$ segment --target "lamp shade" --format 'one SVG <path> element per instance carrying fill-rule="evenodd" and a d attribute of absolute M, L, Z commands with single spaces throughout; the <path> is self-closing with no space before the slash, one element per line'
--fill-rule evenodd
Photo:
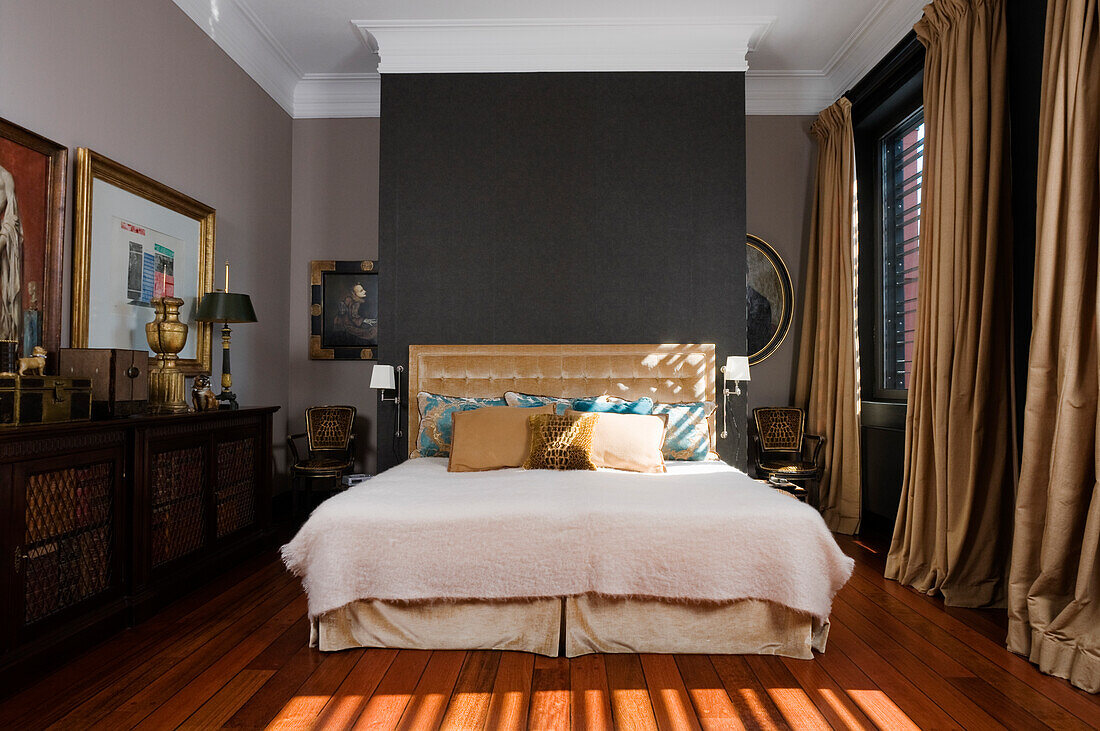
<path fill-rule="evenodd" d="M 237 323 L 256 322 L 257 320 L 249 295 L 236 293 L 211 292 L 204 295 L 194 315 L 195 321 L 208 322 L 230 322 Z"/>
<path fill-rule="evenodd" d="M 376 364 L 373 368 L 369 387 L 373 389 L 395 389 L 395 373 L 393 365 Z"/>
<path fill-rule="evenodd" d="M 725 381 L 750 381 L 750 373 L 749 360 L 747 356 L 728 356 L 723 371 Z"/>

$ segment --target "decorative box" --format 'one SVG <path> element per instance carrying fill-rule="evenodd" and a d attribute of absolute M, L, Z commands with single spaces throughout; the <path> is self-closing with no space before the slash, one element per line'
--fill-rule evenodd
<path fill-rule="evenodd" d="M 63 348 L 58 351 L 58 372 L 60 376 L 90 378 L 92 385 L 92 417 L 97 419 L 113 417 L 124 417 L 146 412 L 149 396 L 148 365 L 150 356 L 146 351 L 138 350 L 77 348 Z"/>
<path fill-rule="evenodd" d="M 68 378 L 56 376 L 34 376 L 0 375 L 0 426 L 12 426 L 84 420 L 90 419 L 91 405 L 91 380 L 86 378 Z"/>

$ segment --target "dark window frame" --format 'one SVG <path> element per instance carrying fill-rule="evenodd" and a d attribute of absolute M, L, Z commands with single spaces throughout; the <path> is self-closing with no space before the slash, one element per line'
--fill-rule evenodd
<path fill-rule="evenodd" d="M 907 386 L 898 384 L 899 380 L 908 380 L 912 368 L 905 367 L 905 376 L 900 379 L 896 364 L 902 362 L 911 363 L 905 356 L 905 334 L 911 332 L 904 327 L 910 313 L 915 318 L 917 292 L 904 292 L 906 284 L 904 275 L 913 270 L 897 271 L 909 254 L 917 255 L 914 239 L 896 238 L 902 229 L 914 223 L 919 226 L 919 210 L 923 201 L 918 191 L 918 202 L 899 216 L 897 196 L 904 198 L 921 189 L 923 181 L 923 169 L 902 181 L 897 178 L 899 170 L 906 162 L 905 152 L 916 152 L 917 144 L 899 153 L 898 146 L 904 138 L 917 131 L 924 123 L 923 104 L 915 110 L 881 139 L 879 147 L 881 162 L 881 196 L 884 203 L 882 227 L 882 258 L 878 261 L 882 284 L 876 288 L 876 305 L 879 321 L 875 332 L 882 335 L 876 353 L 876 363 L 879 368 L 875 386 L 879 392 L 892 395 L 907 393 Z M 908 255 L 904 247 L 899 250 L 899 245 L 909 243 Z M 923 151 L 923 135 L 918 144 Z M 909 157 L 910 165 L 915 160 Z M 896 366 L 891 368 L 891 359 Z M 909 185 L 909 193 L 904 192 Z"/>
<path fill-rule="evenodd" d="M 883 388 L 882 370 L 883 358 L 883 314 L 880 305 L 883 283 L 884 209 L 882 140 L 923 105 L 923 82 L 924 48 L 911 32 L 900 44 L 847 95 L 851 102 L 856 153 L 856 169 L 858 193 L 859 283 L 857 306 L 862 400 L 896 404 L 903 409 L 907 398 L 907 390 Z"/>

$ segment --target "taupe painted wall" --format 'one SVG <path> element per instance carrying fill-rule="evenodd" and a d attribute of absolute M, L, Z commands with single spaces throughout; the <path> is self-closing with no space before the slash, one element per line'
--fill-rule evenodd
<path fill-rule="evenodd" d="M 358 408 L 357 425 L 358 471 L 374 471 L 376 392 L 368 388 L 372 363 L 348 361 L 313 361 L 308 359 L 309 305 L 309 262 L 314 259 L 353 260 L 378 259 L 378 186 L 379 118 L 295 120 L 293 126 L 292 250 L 288 275 L 290 379 L 288 423 L 292 432 L 304 430 L 304 409 L 310 405 L 347 404 Z"/>
<path fill-rule="evenodd" d="M 747 213 L 747 231 L 763 239 L 776 249 L 790 270 L 795 290 L 795 311 L 791 329 L 781 346 L 766 360 L 752 368 L 748 402 L 749 408 L 791 404 L 794 394 L 795 370 L 802 312 L 801 303 L 804 280 L 802 265 L 808 240 L 816 156 L 815 145 L 808 131 L 815 117 L 799 116 L 748 116 L 746 125 Z"/>
<path fill-rule="evenodd" d="M 217 208 L 217 262 L 231 261 L 233 290 L 250 293 L 260 322 L 233 327 L 234 388 L 244 405 L 281 405 L 274 427 L 277 453 L 281 459 L 288 388 L 288 318 L 291 304 L 283 289 L 290 252 L 291 202 L 291 119 L 175 5 L 165 0 L 3 0 L 0 4 L 0 116 L 70 147 L 70 160 L 75 160 L 75 147 L 86 146 Z M 73 177 L 70 173 L 65 261 L 65 314 L 61 341 L 67 344 L 72 251 L 71 218 Z M 220 371 L 220 355 L 215 343 L 214 368 Z"/>

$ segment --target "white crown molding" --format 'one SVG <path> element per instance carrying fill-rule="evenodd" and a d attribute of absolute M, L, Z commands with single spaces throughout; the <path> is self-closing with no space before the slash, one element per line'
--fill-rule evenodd
<path fill-rule="evenodd" d="M 926 0 L 881 0 L 837 51 L 823 70 L 833 86 L 834 94 L 837 99 L 849 90 L 854 84 L 883 59 L 896 44 L 900 42 L 922 16 Z"/>
<path fill-rule="evenodd" d="M 778 116 L 815 115 L 835 101 L 837 97 L 827 76 L 822 71 L 801 71 L 755 72 L 751 70 L 746 74 L 746 115 L 773 115 Z"/>
<path fill-rule="evenodd" d="M 380 73 L 585 72 L 594 71 L 743 71 L 749 67 L 745 56 L 768 31 L 775 17 L 753 17 L 726 19 L 687 19 L 683 18 L 629 19 L 584 18 L 564 19 L 352 20 L 369 49 L 378 48 Z"/>
<path fill-rule="evenodd" d="M 378 44 L 385 48 L 380 70 L 388 73 L 540 71 L 745 71 L 749 65 L 745 57 L 767 34 L 775 20 L 771 16 L 734 19 L 577 19 L 386 21 L 351 21 L 371 52 L 378 53 Z M 380 74 L 305 74 L 244 0 L 172 0 L 293 118 L 371 117 L 380 115 Z M 835 101 L 886 55 L 921 17 L 925 0 L 880 0 L 821 70 L 746 72 L 746 112 L 751 115 L 815 115 Z"/>
<path fill-rule="evenodd" d="M 351 118 L 380 116 L 380 100 L 381 78 L 377 73 L 361 74 L 305 74 L 296 87 L 294 98 L 294 118 Z"/>
<path fill-rule="evenodd" d="M 252 10 L 240 0 L 172 0 L 175 4 L 203 30 L 219 47 L 290 115 L 294 116 L 294 94 L 302 74 L 285 50 L 260 22 Z"/>
<path fill-rule="evenodd" d="M 886 56 L 922 16 L 926 0 L 880 0 L 840 47 L 822 70 L 790 71 L 748 71 L 746 75 L 746 113 L 752 115 L 815 115 L 834 102 Z"/>

